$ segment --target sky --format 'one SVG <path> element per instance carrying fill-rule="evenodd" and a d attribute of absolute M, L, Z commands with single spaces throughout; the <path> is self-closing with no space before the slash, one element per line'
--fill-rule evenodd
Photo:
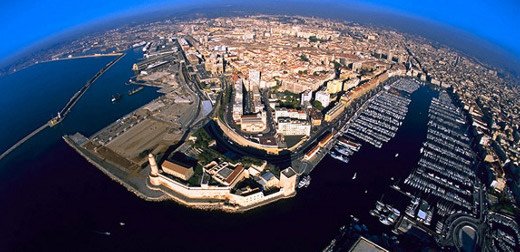
<path fill-rule="evenodd" d="M 198 3 L 211 2 L 206 0 L 199 1 L 133 0 L 38 0 L 18 0 L 16 1 L 0 1 L 0 62 L 5 59 L 45 39 L 90 23 L 123 15 L 129 15 L 143 11 L 168 7 L 181 7 Z M 393 12 L 399 14 L 419 18 L 465 31 L 492 43 L 520 58 L 520 1 L 516 0 L 485 1 L 479 0 L 423 0 L 419 1 L 401 0 L 367 0 L 345 1 L 331 1 L 327 2 L 338 2 L 344 4 L 354 3 L 368 6 L 370 8 Z M 311 2 L 314 0 L 303 0 L 303 2 Z"/>

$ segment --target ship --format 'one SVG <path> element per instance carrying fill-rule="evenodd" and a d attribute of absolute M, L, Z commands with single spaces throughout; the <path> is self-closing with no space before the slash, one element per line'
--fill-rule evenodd
<path fill-rule="evenodd" d="M 305 188 L 309 186 L 310 185 L 311 177 L 308 175 L 307 175 L 303 177 L 302 178 L 298 184 L 298 188 Z"/>
<path fill-rule="evenodd" d="M 352 180 L 355 180 L 357 176 L 357 172 L 355 173 L 354 174 L 352 178 Z"/>
<path fill-rule="evenodd" d="M 399 153 L 396 153 L 395 155 L 396 159 L 399 155 Z"/>
<path fill-rule="evenodd" d="M 117 94 L 113 95 L 111 99 L 112 102 L 115 102 L 119 100 L 120 98 L 121 100 L 121 96 L 118 92 Z"/>
<path fill-rule="evenodd" d="M 128 92 L 128 95 L 132 95 L 140 91 L 144 88 L 143 86 L 139 86 L 139 87 L 133 89 Z"/>

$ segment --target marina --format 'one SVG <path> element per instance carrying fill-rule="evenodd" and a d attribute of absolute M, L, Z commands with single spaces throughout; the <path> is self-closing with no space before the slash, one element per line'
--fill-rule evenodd
<path fill-rule="evenodd" d="M 455 103 L 446 91 L 440 91 L 437 97 L 432 98 L 428 111 L 428 121 L 426 127 L 426 136 L 420 148 L 420 155 L 416 166 L 404 180 L 390 186 L 397 192 L 401 193 L 402 197 L 377 202 L 375 209 L 369 211 L 370 215 L 374 216 L 384 225 L 391 226 L 393 233 L 397 234 L 410 233 L 422 239 L 431 235 L 442 244 L 456 243 L 461 239 L 455 238 L 463 224 L 457 225 L 453 223 L 465 223 L 466 227 L 477 228 L 481 221 L 482 192 L 481 185 L 475 174 L 475 154 L 470 146 L 471 138 L 468 134 L 469 127 L 462 111 Z M 400 88 L 404 91 L 414 89 Z M 403 211 L 406 215 L 398 214 Z M 396 152 L 395 157 L 400 155 Z"/>
<path fill-rule="evenodd" d="M 476 184 L 476 178 L 473 162 L 475 155 L 471 148 L 464 117 L 459 108 L 455 106 L 446 92 L 441 92 L 438 98 L 433 98 L 429 111 L 429 118 L 427 134 L 427 139 L 423 144 L 421 157 L 418 163 L 418 167 L 403 181 L 414 192 L 418 191 L 434 196 L 430 201 L 436 205 L 438 215 L 443 217 L 456 212 L 462 212 L 475 217 L 478 211 L 475 194 Z"/>
<path fill-rule="evenodd" d="M 377 148 L 381 148 L 383 144 L 394 138 L 408 111 L 408 107 L 411 101 L 409 96 L 419 88 L 420 84 L 418 81 L 409 79 L 397 79 L 367 101 L 354 115 L 345 125 L 340 131 L 341 135 L 337 139 L 335 144 L 330 152 L 330 156 L 345 163 L 349 163 L 349 157 L 361 149 L 362 144 L 358 143 L 360 141 L 370 144 Z M 397 152 L 395 156 L 397 158 L 399 154 Z"/>
<path fill-rule="evenodd" d="M 360 113 L 356 113 L 350 123 L 347 124 L 346 129 L 342 131 L 348 136 L 368 143 L 378 148 L 381 148 L 383 144 L 387 142 L 395 136 L 398 129 L 405 117 L 408 110 L 410 99 L 387 91 L 381 91 L 368 101 L 364 108 Z"/>

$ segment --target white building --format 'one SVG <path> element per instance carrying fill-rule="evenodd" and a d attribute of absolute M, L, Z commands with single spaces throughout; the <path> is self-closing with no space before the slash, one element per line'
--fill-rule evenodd
<path fill-rule="evenodd" d="M 257 113 L 259 114 L 243 115 L 241 117 L 241 130 L 246 132 L 255 133 L 261 132 L 265 130 L 267 125 L 266 122 L 266 114 L 264 113 Z"/>
<path fill-rule="evenodd" d="M 301 120 L 290 118 L 284 117 L 280 117 L 278 120 L 277 133 L 281 134 L 285 136 L 292 135 L 303 135 L 310 136 L 311 130 L 311 124 L 306 120 Z"/>
<path fill-rule="evenodd" d="M 234 86 L 235 92 L 233 107 L 232 113 L 233 117 L 234 122 L 240 122 L 241 118 L 243 114 L 243 87 L 242 80 L 238 80 L 235 84 Z"/>
<path fill-rule="evenodd" d="M 261 76 L 259 71 L 257 70 L 249 70 L 249 76 L 248 80 L 249 80 L 251 86 L 255 87 L 260 87 L 261 80 Z"/>
<path fill-rule="evenodd" d="M 312 92 L 309 90 L 307 90 L 301 93 L 301 106 L 304 107 L 305 105 L 305 103 L 310 103 L 312 99 Z"/>
<path fill-rule="evenodd" d="M 330 95 L 325 91 L 317 91 L 315 94 L 315 100 L 320 102 L 321 103 L 323 107 L 327 107 L 330 103 Z"/>
<path fill-rule="evenodd" d="M 279 121 L 277 120 L 282 117 L 297 119 L 300 120 L 306 120 L 309 118 L 308 117 L 305 111 L 301 110 L 292 109 L 282 108 L 276 108 L 275 111 L 275 121 Z"/>

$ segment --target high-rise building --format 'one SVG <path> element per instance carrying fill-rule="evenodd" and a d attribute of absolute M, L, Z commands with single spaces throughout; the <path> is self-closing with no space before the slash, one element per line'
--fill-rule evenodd
<path fill-rule="evenodd" d="M 241 117 L 243 114 L 243 84 L 241 79 L 238 79 L 234 86 L 234 97 L 233 108 L 232 113 L 233 119 L 236 123 L 240 122 Z"/>
<path fill-rule="evenodd" d="M 248 79 L 250 84 L 250 86 L 255 87 L 255 86 L 260 87 L 261 77 L 261 75 L 259 71 L 257 70 L 249 70 L 249 75 Z"/>

